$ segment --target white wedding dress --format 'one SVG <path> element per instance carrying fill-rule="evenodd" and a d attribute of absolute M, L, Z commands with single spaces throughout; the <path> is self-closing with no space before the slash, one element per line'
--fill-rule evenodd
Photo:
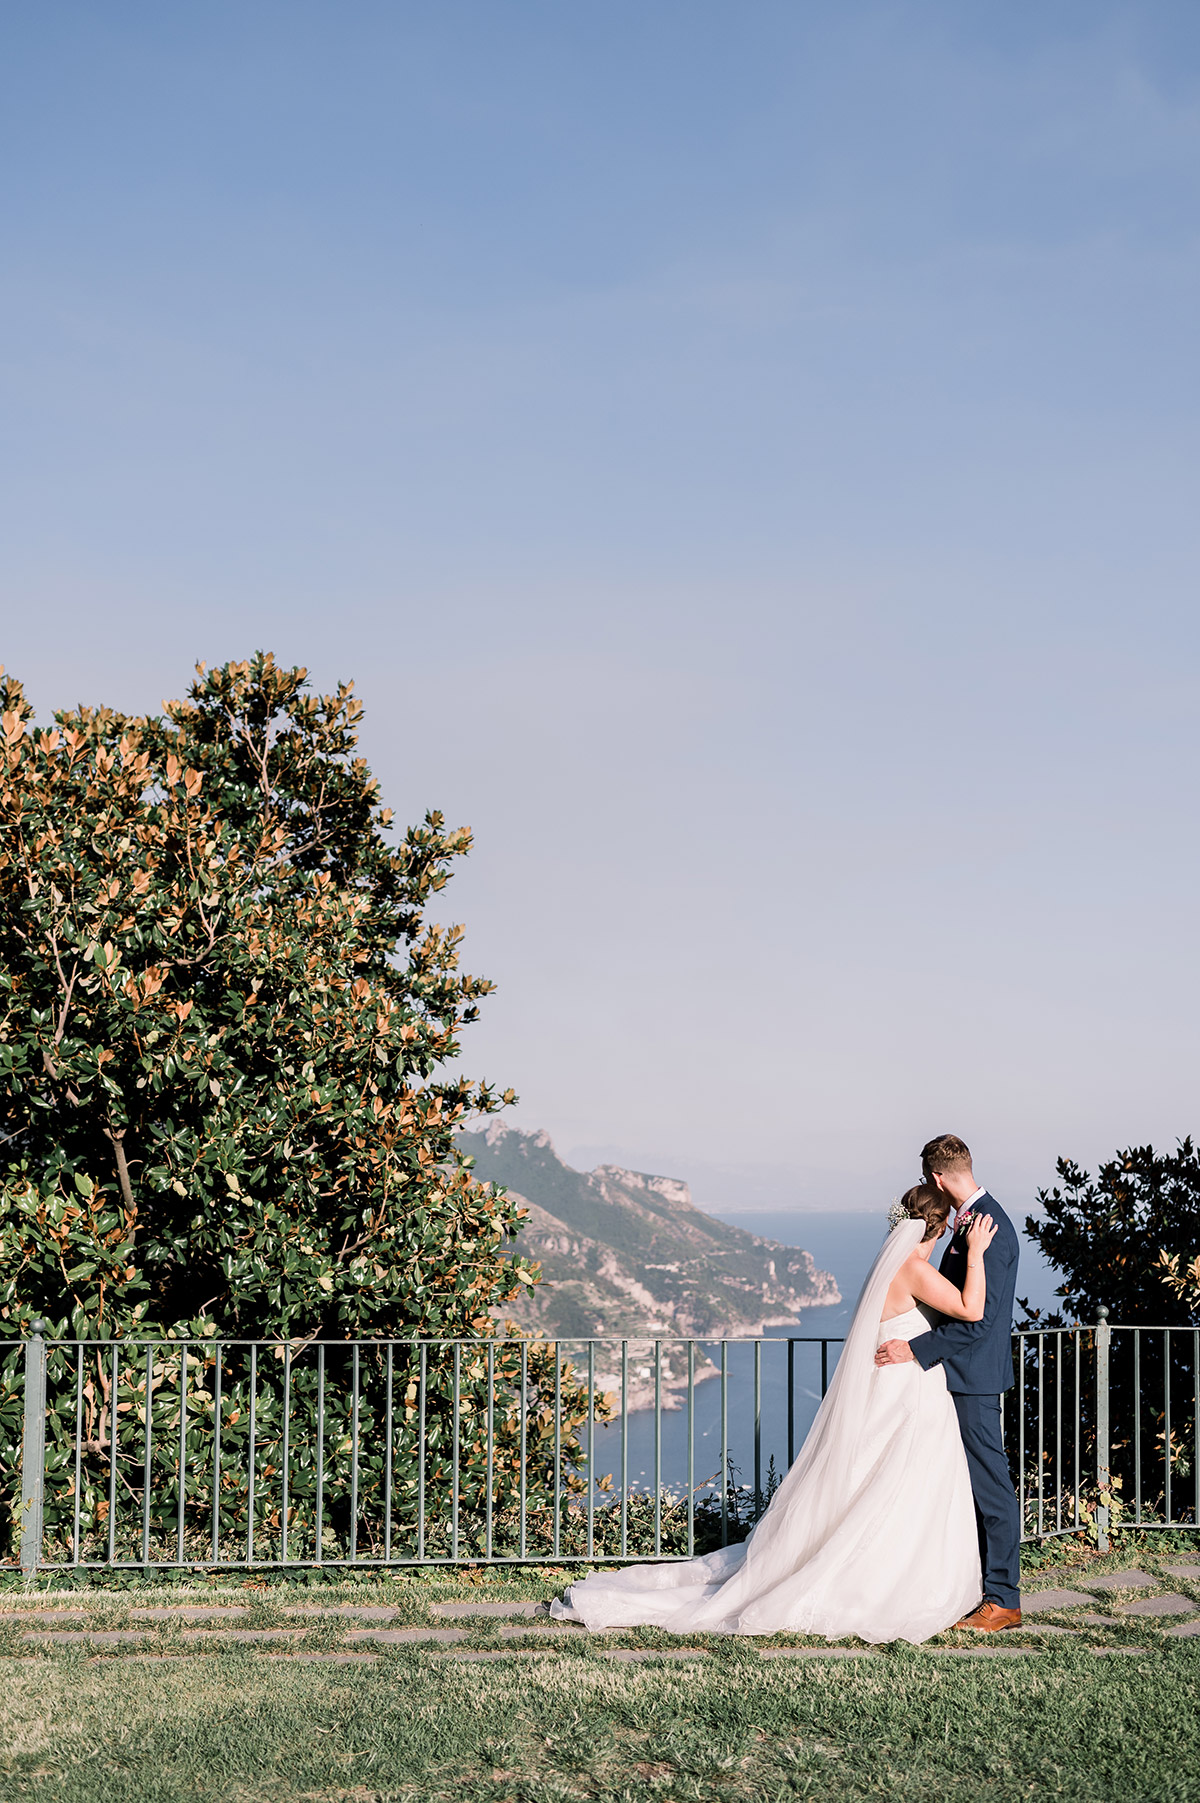
<path fill-rule="evenodd" d="M 748 1540 L 696 1559 L 597 1572 L 570 1587 L 551 1613 L 598 1631 L 650 1623 L 673 1633 L 803 1634 L 880 1643 L 902 1638 L 917 1644 L 949 1627 L 981 1601 L 981 1569 L 975 1513 L 957 1418 L 940 1366 L 925 1372 L 914 1362 L 876 1368 L 873 1354 L 884 1339 L 912 1339 L 930 1324 L 917 1308 L 890 1320 L 879 1319 L 891 1277 L 921 1240 L 925 1223 L 905 1220 L 887 1237 L 866 1282 L 833 1379 L 800 1453 Z"/>

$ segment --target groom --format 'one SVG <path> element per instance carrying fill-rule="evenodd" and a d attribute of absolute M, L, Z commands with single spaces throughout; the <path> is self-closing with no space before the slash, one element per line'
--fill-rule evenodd
<path fill-rule="evenodd" d="M 950 1198 L 955 1208 L 953 1237 L 940 1265 L 941 1273 L 961 1291 L 967 1272 L 967 1228 L 976 1210 L 993 1218 L 998 1230 L 984 1255 L 986 1297 L 984 1317 L 977 1323 L 949 1320 L 910 1341 L 887 1341 L 876 1354 L 877 1365 L 901 1363 L 914 1358 L 926 1371 L 940 1362 L 957 1411 L 968 1465 L 978 1524 L 984 1601 L 956 1626 L 990 1633 L 1021 1625 L 1019 1586 L 1020 1513 L 1002 1442 L 1000 1393 L 1013 1385 L 1011 1326 L 1019 1246 L 1014 1227 L 989 1193 L 975 1182 L 968 1146 L 953 1134 L 931 1139 L 922 1152 L 924 1179 Z"/>

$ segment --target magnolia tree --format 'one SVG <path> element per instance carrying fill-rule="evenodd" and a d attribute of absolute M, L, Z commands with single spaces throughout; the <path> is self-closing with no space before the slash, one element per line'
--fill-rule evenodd
<path fill-rule="evenodd" d="M 1102 1306 L 1121 1331 L 1112 1336 L 1109 1365 L 1110 1445 L 1104 1462 L 1112 1474 L 1110 1490 L 1082 1497 L 1082 1511 L 1094 1523 L 1096 1505 L 1102 1503 L 1115 1523 L 1139 1494 L 1143 1519 L 1157 1520 L 1195 1517 L 1198 1493 L 1195 1454 L 1196 1386 L 1195 1327 L 1200 1318 L 1200 1153 L 1188 1137 L 1167 1153 L 1146 1145 L 1126 1148 L 1099 1166 L 1094 1177 L 1068 1158 L 1057 1161 L 1057 1185 L 1037 1192 L 1042 1214 L 1026 1221 L 1026 1232 L 1060 1274 L 1061 1314 L 1028 1310 L 1028 1325 L 1049 1329 L 1068 1323 L 1094 1323 Z M 1033 1497 L 1052 1484 L 1063 1484 L 1065 1467 L 1095 1467 L 1095 1391 L 1086 1373 L 1090 1335 L 1029 1334 L 1022 1343 L 1025 1361 L 1026 1451 L 1037 1448 L 1038 1468 L 1027 1469 L 1027 1494 Z M 1052 1442 L 1067 1447 L 1065 1462 L 1046 1451 Z M 1131 1328 L 1176 1330 L 1131 1334 Z"/>
<path fill-rule="evenodd" d="M 511 1244 L 522 1213 L 502 1191 L 476 1182 L 455 1146 L 455 1124 L 513 1099 L 444 1072 L 490 983 L 459 972 L 460 929 L 430 924 L 425 909 L 471 841 L 433 812 L 398 841 L 355 739 L 361 711 L 349 688 L 312 695 L 304 673 L 263 656 L 206 672 L 157 718 L 80 707 L 38 731 L 19 683 L 1 681 L 0 844 L 0 1340 L 16 1340 L 39 1315 L 50 1321 L 45 1520 L 49 1546 L 154 1562 L 166 1558 L 401 1556 L 559 1544 L 570 1499 L 584 1487 L 579 1424 L 607 1412 L 548 1347 L 495 1341 L 494 1313 L 538 1273 Z M 21 1430 L 20 1347 L 0 1357 L 0 1482 L 16 1506 Z"/>
<path fill-rule="evenodd" d="M 4 679 L 0 862 L 0 1070 L 5 1112 L 0 1162 L 5 1204 L 0 1239 L 0 1316 L 10 1336 L 36 1315 L 81 1338 L 169 1328 L 194 1334 L 461 1335 L 487 1331 L 490 1311 L 536 1275 L 505 1243 L 520 1219 L 514 1203 L 474 1179 L 454 1148 L 455 1122 L 513 1098 L 440 1072 L 491 985 L 459 971 L 460 928 L 429 924 L 424 911 L 471 840 L 434 813 L 393 842 L 377 785 L 355 747 L 361 709 L 348 685 L 325 697 L 309 692 L 305 673 L 262 656 L 207 672 L 159 717 L 131 718 L 105 708 L 77 708 L 36 731 L 20 683 Z"/>
<path fill-rule="evenodd" d="M 1057 1293 L 1064 1298 L 1067 1320 L 1094 1321 L 1096 1308 L 1104 1304 L 1114 1322 L 1133 1324 L 1185 1324 L 1196 1320 L 1200 1289 L 1188 1280 L 1187 1268 L 1200 1243 L 1200 1152 L 1187 1137 L 1170 1153 L 1157 1153 L 1152 1146 L 1130 1147 L 1100 1166 L 1094 1179 L 1070 1159 L 1057 1160 L 1058 1185 L 1037 1192 L 1042 1216 L 1028 1218 L 1025 1231 L 1063 1278 Z"/>
<path fill-rule="evenodd" d="M 1181 1301 L 1191 1312 L 1193 1319 L 1200 1315 L 1200 1255 L 1195 1256 L 1188 1262 L 1184 1262 L 1179 1255 L 1172 1255 L 1162 1251 L 1159 1256 L 1157 1268 L 1161 1279 L 1171 1293 Z"/>

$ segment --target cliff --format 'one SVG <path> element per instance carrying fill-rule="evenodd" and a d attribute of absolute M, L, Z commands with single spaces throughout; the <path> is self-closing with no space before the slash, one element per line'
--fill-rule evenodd
<path fill-rule="evenodd" d="M 542 1264 L 542 1283 L 502 1311 L 508 1318 L 553 1337 L 683 1337 L 720 1338 L 757 1335 L 765 1326 L 792 1321 L 801 1308 L 837 1303 L 842 1299 L 832 1275 L 817 1269 L 809 1252 L 763 1239 L 707 1215 L 694 1206 L 685 1182 L 604 1165 L 590 1172 L 575 1171 L 559 1159 L 547 1134 L 525 1132 L 492 1124 L 484 1133 L 460 1135 L 462 1149 L 475 1159 L 475 1176 L 504 1186 L 529 1209 L 521 1231 L 522 1251 Z"/>

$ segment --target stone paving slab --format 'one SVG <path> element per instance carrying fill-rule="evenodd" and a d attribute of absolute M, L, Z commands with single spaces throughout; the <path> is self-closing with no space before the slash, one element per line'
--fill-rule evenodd
<path fill-rule="evenodd" d="M 1175 1625 L 1164 1630 L 1165 1635 L 1171 1637 L 1193 1637 L 1200 1636 L 1200 1619 Z"/>
<path fill-rule="evenodd" d="M 174 1652 L 155 1652 L 133 1651 L 121 1653 L 120 1658 L 121 1665 L 165 1662 L 196 1663 L 198 1656 L 194 1654 Z M 18 1656 L 5 1662 L 7 1664 L 33 1665 L 37 1663 L 42 1655 L 34 1654 L 26 1656 Z M 100 1658 L 100 1654 L 95 1654 L 89 1663 L 96 1663 Z"/>
<path fill-rule="evenodd" d="M 146 1607 L 130 1609 L 129 1614 L 132 1619 L 160 1622 L 180 1621 L 195 1622 L 241 1618 L 249 1611 L 245 1606 L 230 1605 L 196 1606 L 177 1605 L 164 1607 Z"/>
<path fill-rule="evenodd" d="M 1125 1626 L 1120 1617 L 1091 1612 L 1085 1612 L 1078 1615 L 1077 1620 L 1090 1626 L 1098 1626 L 1107 1628 Z"/>
<path fill-rule="evenodd" d="M 111 1645 L 126 1644 L 132 1641 L 140 1642 L 145 1639 L 147 1630 L 141 1629 L 79 1631 L 69 1630 L 29 1630 L 22 1637 L 26 1642 L 58 1645 L 86 1643 L 90 1645 Z"/>
<path fill-rule="evenodd" d="M 1118 1655 L 1132 1655 L 1146 1653 L 1149 1649 L 1137 1646 L 1101 1646 L 1088 1649 L 1097 1656 Z"/>
<path fill-rule="evenodd" d="M 1180 1561 L 1164 1564 L 1162 1569 L 1171 1575 L 1182 1578 L 1191 1578 L 1200 1580 L 1200 1559 L 1185 1559 Z"/>
<path fill-rule="evenodd" d="M 341 1617 L 367 1621 L 392 1621 L 399 1612 L 396 1606 L 357 1605 L 348 1603 L 340 1603 L 326 1606 L 310 1605 L 291 1607 L 285 1612 L 292 1617 L 320 1618 Z"/>
<path fill-rule="evenodd" d="M 22 1636 L 26 1641 L 35 1643 L 119 1645 L 145 1641 L 151 1630 L 148 1626 L 141 1628 L 77 1630 L 29 1630 Z M 193 1641 L 202 1640 L 209 1645 L 225 1642 L 241 1643 L 271 1641 L 297 1637 L 305 1631 L 299 1628 L 283 1629 L 245 1630 L 195 1627 L 182 1629 L 182 1638 Z"/>
<path fill-rule="evenodd" d="M 1021 1606 L 1023 1614 L 1033 1614 L 1091 1604 L 1095 1599 L 1090 1595 L 1075 1589 L 1057 1588 L 1043 1591 L 1022 1593 Z"/>
<path fill-rule="evenodd" d="M 1143 1598 L 1118 1606 L 1123 1616 L 1156 1617 L 1195 1613 L 1197 1605 L 1194 1600 L 1178 1593 L 1168 1593 L 1159 1597 Z"/>
<path fill-rule="evenodd" d="M 354 1642 L 370 1642 L 378 1644 L 405 1644 L 428 1642 L 442 1644 L 461 1641 L 469 1637 L 468 1632 L 462 1629 L 438 1629 L 418 1627 L 398 1629 L 355 1629 L 348 1632 L 346 1638 Z"/>
<path fill-rule="evenodd" d="M 709 1657 L 706 1649 L 695 1648 L 688 1649 L 606 1649 L 601 1656 L 611 1660 L 628 1663 L 652 1662 L 660 1660 L 675 1661 L 693 1661 Z"/>
<path fill-rule="evenodd" d="M 564 1636 L 579 1638 L 586 1636 L 587 1631 L 581 1625 L 547 1620 L 545 1621 L 533 1621 L 526 1625 L 501 1627 L 499 1631 L 501 1639 L 509 1639 L 518 1636 L 553 1637 Z"/>
<path fill-rule="evenodd" d="M 823 1647 L 766 1648 L 760 1649 L 759 1656 L 764 1659 L 850 1658 L 877 1657 L 872 1649 L 835 1646 Z"/>
<path fill-rule="evenodd" d="M 190 1641 L 203 1640 L 211 1646 L 230 1643 L 259 1643 L 285 1641 L 300 1637 L 306 1631 L 302 1628 L 246 1629 L 209 1629 L 199 1627 L 182 1629 L 181 1637 L 185 1640 Z"/>
<path fill-rule="evenodd" d="M 432 1605 L 430 1613 L 436 1616 L 450 1618 L 485 1617 L 509 1618 L 549 1616 L 549 1605 L 541 1602 L 506 1603 L 497 1601 L 439 1603 Z"/>
<path fill-rule="evenodd" d="M 986 1646 L 982 1647 L 952 1648 L 933 1647 L 925 1649 L 930 1656 L 961 1657 L 1005 1657 L 1036 1656 L 1037 1649 L 1019 1646 Z"/>
<path fill-rule="evenodd" d="M 444 1660 L 482 1662 L 488 1662 L 512 1658 L 536 1656 L 549 1651 L 549 1649 L 513 1647 L 501 1650 L 497 1649 L 456 1649 L 439 1656 Z"/>
<path fill-rule="evenodd" d="M 1065 1635 L 1069 1636 L 1078 1635 L 1084 1631 L 1080 1628 L 1058 1624 L 1033 1622 L 1025 1624 L 1013 1632 L 1035 1634 L 1040 1636 L 1049 1635 Z"/>
<path fill-rule="evenodd" d="M 1157 1587 L 1160 1580 L 1155 1576 L 1135 1568 L 1121 1571 L 1087 1581 L 1091 1591 L 1112 1591 L 1120 1589 L 1136 1589 Z"/>
<path fill-rule="evenodd" d="M 134 1651 L 122 1653 L 114 1657 L 105 1659 L 105 1663 L 114 1664 L 119 1663 L 123 1666 L 135 1664 L 171 1662 L 182 1663 L 196 1663 L 196 1655 L 169 1651 L 159 1652 Z M 91 1656 L 89 1663 L 94 1664 L 101 1662 L 103 1655 L 97 1652 Z"/>

